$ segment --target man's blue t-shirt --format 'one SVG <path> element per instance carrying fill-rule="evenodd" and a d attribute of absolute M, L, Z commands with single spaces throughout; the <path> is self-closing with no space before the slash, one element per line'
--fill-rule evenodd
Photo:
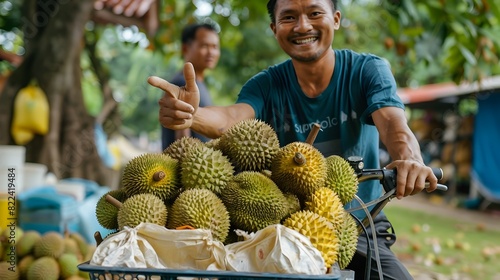
<path fill-rule="evenodd" d="M 404 108 L 403 104 L 396 93 L 396 84 L 387 62 L 376 56 L 369 54 L 359 54 L 350 50 L 335 50 L 335 68 L 330 83 L 324 92 L 319 97 L 311 98 L 304 94 L 298 82 L 294 68 L 290 59 L 280 64 L 275 65 L 257 74 L 246 83 L 239 94 L 237 103 L 246 103 L 253 107 L 257 119 L 261 119 L 269 124 L 276 130 L 281 146 L 296 141 L 305 141 L 312 127 L 316 122 L 322 126 L 313 145 L 320 150 L 325 157 L 335 154 L 346 158 L 350 156 L 362 156 L 366 168 L 379 168 L 379 135 L 370 115 L 379 108 L 390 106 Z M 357 195 L 366 203 L 379 197 L 383 191 L 377 181 L 367 181 L 360 184 Z M 363 218 L 363 213 L 356 212 L 356 216 Z"/>

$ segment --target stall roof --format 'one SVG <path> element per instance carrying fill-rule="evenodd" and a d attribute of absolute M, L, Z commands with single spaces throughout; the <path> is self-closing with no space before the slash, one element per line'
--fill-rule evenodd
<path fill-rule="evenodd" d="M 398 89 L 398 94 L 406 105 L 417 106 L 432 103 L 455 104 L 459 99 L 468 97 L 474 94 L 489 92 L 500 92 L 500 76 L 493 76 L 484 79 L 480 82 L 457 84 L 451 82 L 447 83 L 431 84 L 415 88 L 402 88 Z"/>

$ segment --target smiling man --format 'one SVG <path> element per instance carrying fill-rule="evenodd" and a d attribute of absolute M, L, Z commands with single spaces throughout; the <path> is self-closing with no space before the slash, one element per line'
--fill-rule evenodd
<path fill-rule="evenodd" d="M 186 87 L 180 88 L 157 77 L 150 77 L 148 82 L 166 92 L 160 100 L 159 121 L 166 127 L 173 129 L 189 128 L 215 139 L 237 122 L 255 117 L 268 123 L 277 131 L 281 146 L 296 141 L 305 141 L 314 123 L 321 124 L 322 131 L 317 136 L 314 144 L 326 157 L 335 154 L 346 158 L 350 156 L 363 156 L 365 168 L 379 168 L 379 139 L 385 144 L 393 160 L 386 168 L 397 168 L 397 198 L 401 198 L 421 192 L 425 187 L 425 181 L 431 182 L 428 191 L 436 190 L 437 180 L 430 168 L 424 165 L 418 143 L 408 126 L 404 111 L 404 106 L 396 93 L 396 83 L 387 63 L 377 56 L 332 48 L 334 34 L 340 28 L 341 12 L 337 9 L 337 0 L 270 0 L 267 5 L 271 21 L 270 26 L 280 46 L 291 58 L 260 72 L 246 82 L 239 94 L 236 104 L 223 107 L 219 106 L 199 107 L 199 94 L 192 65 L 186 64 L 184 70 L 187 83 Z M 384 214 L 380 213 L 375 220 L 375 227 L 382 271 L 378 271 L 375 261 L 371 264 L 371 277 L 378 280 L 383 273 L 383 279 L 413 279 L 405 267 L 401 264 L 390 249 L 396 238 L 391 225 Z M 358 251 L 348 268 L 355 270 L 356 279 L 364 279 L 365 271 L 366 241 L 364 232 L 358 240 Z M 367 181 L 360 184 L 357 195 L 366 203 L 381 196 L 381 186 L 375 181 Z M 355 212 L 358 218 L 364 218 L 363 212 Z"/>

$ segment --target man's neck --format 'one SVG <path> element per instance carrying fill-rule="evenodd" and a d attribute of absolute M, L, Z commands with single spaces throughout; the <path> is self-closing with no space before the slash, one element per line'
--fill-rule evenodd
<path fill-rule="evenodd" d="M 328 86 L 331 80 L 331 78 L 334 72 L 335 64 L 335 54 L 332 48 L 323 57 L 316 61 L 311 63 L 297 61 L 293 60 L 293 63 L 299 84 L 303 92 L 309 97 L 316 97 L 320 95 Z"/>
<path fill-rule="evenodd" d="M 197 81 L 202 82 L 204 81 L 204 71 L 199 71 L 195 70 L 196 78 Z"/>

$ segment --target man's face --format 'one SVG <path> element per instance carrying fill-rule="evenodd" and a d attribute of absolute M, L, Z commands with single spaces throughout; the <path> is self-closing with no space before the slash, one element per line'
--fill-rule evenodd
<path fill-rule="evenodd" d="M 211 30 L 204 28 L 199 28 L 196 33 L 195 39 L 191 42 L 183 45 L 183 54 L 185 61 L 192 63 L 196 71 L 202 71 L 206 69 L 213 69 L 217 64 L 220 56 L 220 52 L 219 37 L 217 33 Z"/>
<path fill-rule="evenodd" d="M 316 61 L 320 57 L 330 48 L 334 37 L 334 31 L 338 30 L 341 16 L 339 11 L 333 12 L 333 3 L 329 0 L 278 0 L 276 6 L 275 13 L 276 23 L 271 23 L 271 27 L 280 46 L 291 58 L 299 61 L 308 62 Z"/>

